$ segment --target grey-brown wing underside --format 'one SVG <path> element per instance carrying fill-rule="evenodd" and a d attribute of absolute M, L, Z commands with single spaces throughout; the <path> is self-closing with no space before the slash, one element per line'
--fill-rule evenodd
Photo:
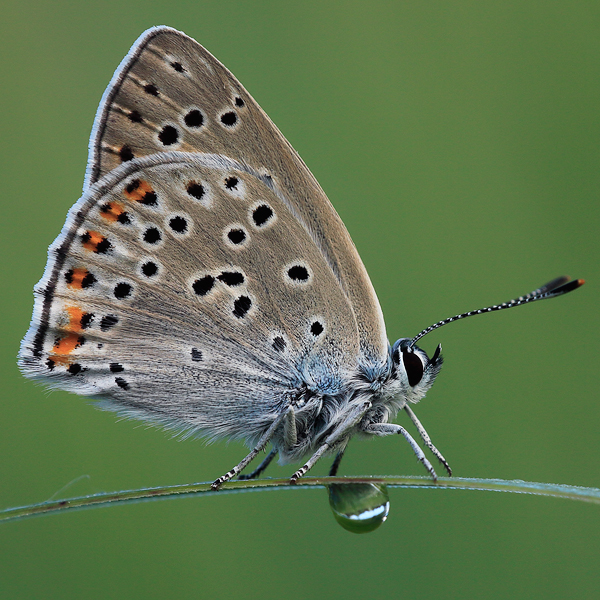
<path fill-rule="evenodd" d="M 345 227 L 321 188 L 302 160 L 265 113 L 233 75 L 197 42 L 179 31 L 165 27 L 156 27 L 142 34 L 118 69 L 100 104 L 90 142 L 90 153 L 85 188 L 97 181 L 120 164 L 137 157 L 168 151 L 196 152 L 222 155 L 238 162 L 268 178 L 288 204 L 287 208 L 310 236 L 325 258 L 349 302 L 360 340 L 360 364 L 378 368 L 387 358 L 387 342 L 383 318 L 378 300 L 363 264 Z"/>
<path fill-rule="evenodd" d="M 31 327 L 21 346 L 20 365 L 26 376 L 43 379 L 46 384 L 101 399 L 114 411 L 188 431 L 253 439 L 263 431 L 305 385 L 322 394 L 339 394 L 348 384 L 360 346 L 349 304 L 324 258 L 300 223 L 290 215 L 286 202 L 266 178 L 239 163 L 215 155 L 172 152 L 135 159 L 114 169 L 85 193 L 71 211 L 61 234 L 50 248 L 45 276 L 36 288 L 36 303 Z"/>

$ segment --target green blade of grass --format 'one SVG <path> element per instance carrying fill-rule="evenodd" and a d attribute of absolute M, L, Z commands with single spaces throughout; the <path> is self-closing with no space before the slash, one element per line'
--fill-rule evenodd
<path fill-rule="evenodd" d="M 21 519 L 33 516 L 111 505 L 180 497 L 199 496 L 265 490 L 292 489 L 311 489 L 324 487 L 331 484 L 381 483 L 389 487 L 408 488 L 471 490 L 519 493 L 547 496 L 600 504 L 600 489 L 512 480 L 447 477 L 440 477 L 435 483 L 428 477 L 394 476 L 384 476 L 380 477 L 306 477 L 291 486 L 288 479 L 266 479 L 229 482 L 222 490 L 212 491 L 210 482 L 105 493 L 67 499 L 49 501 L 0 511 L 0 522 Z"/>

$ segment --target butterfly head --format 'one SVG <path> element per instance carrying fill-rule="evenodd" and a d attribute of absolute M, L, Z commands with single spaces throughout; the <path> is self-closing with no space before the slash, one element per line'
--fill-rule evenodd
<path fill-rule="evenodd" d="M 442 366 L 441 347 L 439 344 L 431 360 L 422 349 L 416 346 L 416 342 L 429 333 L 452 322 L 476 315 L 502 310 L 526 304 L 535 301 L 555 297 L 572 291 L 583 285 L 584 279 L 572 280 L 567 277 L 559 277 L 529 293 L 504 303 L 462 313 L 438 322 L 426 328 L 413 338 L 402 338 L 395 343 L 392 349 L 392 375 L 388 389 L 394 394 L 398 394 L 398 387 L 405 399 L 411 402 L 417 402 L 423 398 L 433 383 Z"/>
<path fill-rule="evenodd" d="M 422 399 L 432 385 L 441 369 L 443 361 L 441 354 L 441 344 L 437 347 L 431 360 L 425 351 L 413 344 L 411 338 L 402 338 L 395 342 L 392 349 L 393 375 L 405 391 L 408 400 L 415 402 Z"/>

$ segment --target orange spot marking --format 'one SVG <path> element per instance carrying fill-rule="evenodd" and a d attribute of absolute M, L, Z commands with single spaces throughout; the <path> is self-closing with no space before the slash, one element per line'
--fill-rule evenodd
<path fill-rule="evenodd" d="M 82 328 L 82 319 L 86 313 L 78 307 L 74 306 L 68 306 L 65 308 L 69 318 L 69 322 L 64 328 L 67 334 L 56 340 L 53 346 L 50 359 L 56 364 L 63 365 L 69 365 L 71 362 L 68 355 L 83 344 L 86 339 L 80 335 Z"/>
<path fill-rule="evenodd" d="M 68 331 L 77 333 L 82 331 L 82 318 L 86 313 L 78 307 L 74 306 L 67 306 L 66 309 L 67 313 L 69 316 L 69 324 L 64 328 Z"/>
<path fill-rule="evenodd" d="M 88 269 L 82 268 L 73 268 L 72 271 L 71 281 L 67 285 L 72 288 L 77 289 L 82 289 L 83 285 L 82 284 L 84 279 L 89 273 Z"/>
<path fill-rule="evenodd" d="M 94 231 L 88 231 L 85 235 L 85 240 L 82 244 L 85 249 L 92 251 L 97 251 L 100 244 L 106 241 L 106 239 L 103 235 L 98 232 Z"/>
<path fill-rule="evenodd" d="M 68 356 L 58 356 L 55 354 L 51 354 L 51 357 L 48 359 L 51 360 L 54 365 L 68 366 L 70 365 L 72 361 L 70 360 Z"/>
<path fill-rule="evenodd" d="M 59 355 L 67 355 L 73 352 L 77 348 L 82 345 L 82 340 L 80 335 L 76 332 L 68 332 L 64 337 L 57 339 L 53 347 L 53 352 Z"/>
<path fill-rule="evenodd" d="M 101 216 L 106 220 L 110 222 L 116 222 L 120 216 L 124 214 L 125 211 L 122 205 L 116 202 L 110 202 L 103 206 L 100 212 Z"/>
<path fill-rule="evenodd" d="M 130 200 L 139 202 L 142 201 L 147 193 L 153 193 L 154 191 L 148 182 L 143 180 L 135 180 L 127 185 L 124 191 L 124 195 Z"/>

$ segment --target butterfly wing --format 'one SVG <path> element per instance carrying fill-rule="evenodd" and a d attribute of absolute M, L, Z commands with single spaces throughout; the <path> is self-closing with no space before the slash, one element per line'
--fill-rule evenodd
<path fill-rule="evenodd" d="M 45 276 L 37 286 L 33 322 L 21 348 L 20 365 L 25 374 L 60 388 L 101 399 L 107 408 L 182 430 L 255 440 L 303 386 L 329 394 L 339 393 L 347 382 L 343 375 L 353 371 L 360 344 L 348 301 L 320 250 L 289 208 L 289 202 L 273 185 L 271 179 L 238 162 L 216 155 L 173 152 L 142 157 L 117 167 L 88 189 L 70 212 L 62 232 L 50 249 Z"/>
<path fill-rule="evenodd" d="M 97 181 L 120 164 L 138 157 L 171 151 L 216 154 L 238 162 L 270 180 L 291 215 L 301 226 L 323 255 L 348 301 L 360 343 L 357 361 L 363 369 L 375 373 L 385 369 L 388 345 L 380 305 L 365 268 L 344 225 L 315 179 L 299 156 L 246 90 L 228 70 L 198 43 L 179 31 L 165 27 L 156 27 L 142 34 L 116 72 L 100 104 L 90 142 L 90 153 L 85 188 Z"/>

